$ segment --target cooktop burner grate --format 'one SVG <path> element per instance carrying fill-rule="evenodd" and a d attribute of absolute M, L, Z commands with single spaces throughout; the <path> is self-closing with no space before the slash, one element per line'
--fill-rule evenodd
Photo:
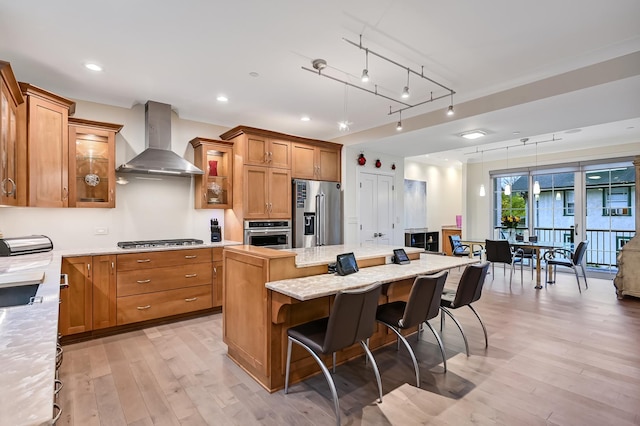
<path fill-rule="evenodd" d="M 117 243 L 118 247 L 125 249 L 150 248 L 159 247 L 184 246 L 189 246 L 203 244 L 203 240 L 195 239 L 165 239 L 161 240 L 153 240 L 131 241 L 119 242 Z"/>

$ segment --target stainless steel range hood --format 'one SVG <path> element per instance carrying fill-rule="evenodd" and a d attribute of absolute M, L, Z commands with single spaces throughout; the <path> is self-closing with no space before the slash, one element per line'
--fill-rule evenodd
<path fill-rule="evenodd" d="M 171 105 L 152 101 L 148 101 L 145 105 L 145 150 L 128 162 L 118 167 L 116 172 L 128 173 L 151 174 L 173 176 L 183 176 L 202 175 L 204 172 L 171 150 Z"/>

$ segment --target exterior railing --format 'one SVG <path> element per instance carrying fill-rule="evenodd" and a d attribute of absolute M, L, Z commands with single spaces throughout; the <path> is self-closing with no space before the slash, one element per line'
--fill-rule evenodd
<path fill-rule="evenodd" d="M 617 256 L 620 250 L 635 234 L 635 230 L 586 229 L 586 239 L 589 243 L 585 256 L 587 266 L 591 268 L 600 269 L 608 269 L 615 270 L 617 265 Z M 569 243 L 570 244 L 575 243 L 574 238 L 574 228 L 534 228 L 534 235 L 538 236 L 538 241 L 548 241 Z M 518 228 L 519 233 L 524 229 Z"/>

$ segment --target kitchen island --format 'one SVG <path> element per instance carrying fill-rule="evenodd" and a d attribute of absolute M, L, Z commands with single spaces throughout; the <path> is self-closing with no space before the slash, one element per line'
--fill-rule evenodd
<path fill-rule="evenodd" d="M 287 328 L 328 315 L 335 295 L 338 291 L 366 286 L 374 282 L 383 282 L 383 288 L 379 303 L 406 300 L 416 275 L 433 273 L 478 262 L 477 259 L 451 257 L 423 253 L 420 249 L 404 247 L 412 263 L 405 265 L 391 264 L 392 246 L 354 245 L 326 246 L 308 249 L 276 250 L 244 245 L 225 248 L 223 256 L 225 274 L 224 285 L 223 336 L 228 348 L 228 356 L 233 360 L 269 392 L 274 392 L 284 387 L 284 378 L 287 343 Z M 303 348 L 293 348 L 290 381 L 294 383 L 320 372 L 316 363 Z M 328 264 L 334 262 L 338 253 L 354 252 L 360 268 L 359 272 L 346 276 L 328 274 Z M 370 340 L 370 347 L 374 349 L 395 342 L 395 336 L 385 327 L 378 327 Z M 337 365 L 363 354 L 360 345 L 355 345 L 337 353 Z"/>

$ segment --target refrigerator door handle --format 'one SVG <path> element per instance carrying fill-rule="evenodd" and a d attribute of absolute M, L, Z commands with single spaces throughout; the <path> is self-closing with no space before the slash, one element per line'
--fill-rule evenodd
<path fill-rule="evenodd" d="M 315 198 L 316 204 L 315 202 L 316 222 L 315 230 L 316 244 L 314 245 L 318 246 L 322 245 L 321 242 L 321 231 L 320 229 L 322 225 L 322 217 L 320 211 L 321 199 L 320 201 L 320 196 L 319 194 L 315 196 Z"/>

